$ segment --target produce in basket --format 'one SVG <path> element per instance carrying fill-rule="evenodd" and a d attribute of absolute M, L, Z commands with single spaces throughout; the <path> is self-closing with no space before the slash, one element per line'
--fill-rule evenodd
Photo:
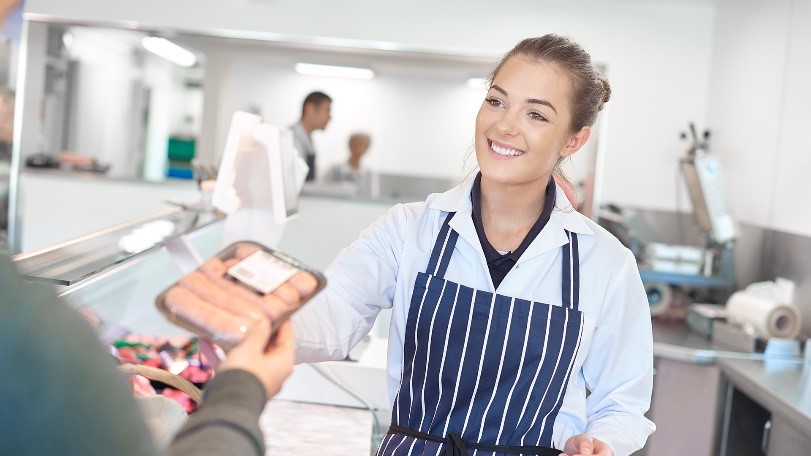
<path fill-rule="evenodd" d="M 199 340 L 195 338 L 182 337 L 164 338 L 130 334 L 121 339 L 115 341 L 112 346 L 113 354 L 122 362 L 121 371 L 131 374 L 130 382 L 134 396 L 152 396 L 160 394 L 179 403 L 187 413 L 193 412 L 201 399 L 190 396 L 189 392 L 193 393 L 198 389 L 203 388 L 213 375 L 213 369 L 199 349 Z"/>

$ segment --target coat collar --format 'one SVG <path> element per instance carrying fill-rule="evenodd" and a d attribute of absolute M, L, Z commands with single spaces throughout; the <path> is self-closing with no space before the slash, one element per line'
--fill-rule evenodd
<path fill-rule="evenodd" d="M 562 188 L 557 186 L 555 207 L 547 224 L 523 254 L 519 262 L 558 248 L 569 242 L 564 230 L 585 235 L 594 235 L 593 231 L 588 225 L 584 216 L 575 210 L 567 198 Z M 439 195 L 428 204 L 430 208 L 448 212 L 456 212 L 449 225 L 464 239 L 483 254 L 482 249 L 472 219 L 472 203 L 470 197 L 472 186 L 475 179 L 475 174 L 471 174 L 460 185 Z"/>

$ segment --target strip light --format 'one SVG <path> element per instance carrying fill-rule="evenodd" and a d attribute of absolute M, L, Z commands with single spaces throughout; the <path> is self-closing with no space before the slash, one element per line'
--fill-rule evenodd
<path fill-rule="evenodd" d="M 296 63 L 295 68 L 296 72 L 306 75 L 332 77 L 336 77 L 362 79 L 368 80 L 374 78 L 374 73 L 371 69 L 365 68 L 337 66 L 302 63 Z"/>
<path fill-rule="evenodd" d="M 142 45 L 146 50 L 155 54 L 180 66 L 189 67 L 193 66 L 197 61 L 196 55 L 192 52 L 166 39 L 159 37 L 150 37 L 142 38 Z"/>

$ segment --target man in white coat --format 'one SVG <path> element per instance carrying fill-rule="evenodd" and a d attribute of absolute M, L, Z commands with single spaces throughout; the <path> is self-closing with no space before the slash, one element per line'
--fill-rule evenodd
<path fill-rule="evenodd" d="M 306 180 L 311 181 L 315 179 L 316 175 L 316 151 L 312 141 L 311 135 L 313 131 L 325 129 L 331 118 L 331 109 L 332 99 L 324 93 L 319 91 L 315 91 L 307 95 L 302 105 L 302 111 L 300 120 L 291 127 L 294 135 L 294 141 L 296 146 L 309 167 L 309 171 Z"/>

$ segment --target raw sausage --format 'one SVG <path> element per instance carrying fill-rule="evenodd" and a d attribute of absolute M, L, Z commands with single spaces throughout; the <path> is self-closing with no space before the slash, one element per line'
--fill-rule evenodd
<path fill-rule="evenodd" d="M 297 289 L 290 284 L 288 279 L 288 281 L 282 284 L 274 290 L 271 294 L 275 296 L 279 299 L 291 305 L 295 305 L 296 307 L 301 303 L 302 297 Z"/>
<path fill-rule="evenodd" d="M 224 262 L 220 259 L 215 257 L 206 261 L 199 269 L 204 270 L 211 272 L 211 274 L 219 276 L 224 276 L 226 272 L 226 268 Z"/>
<path fill-rule="evenodd" d="M 207 278 L 217 285 L 221 287 L 228 293 L 240 299 L 247 301 L 260 308 L 271 318 L 276 311 L 271 308 L 269 309 L 267 304 L 260 295 L 234 282 L 220 274 L 220 271 L 225 271 L 239 261 L 238 259 L 230 259 L 225 261 L 222 269 L 218 268 L 216 264 L 210 266 L 208 262 L 203 265 L 200 269 Z"/>
<path fill-rule="evenodd" d="M 265 303 L 264 308 L 273 322 L 286 316 L 286 314 L 291 313 L 296 310 L 299 306 L 298 302 L 293 303 L 287 302 L 281 299 L 274 294 L 269 294 L 262 297 Z"/>
<path fill-rule="evenodd" d="M 241 339 L 249 324 L 249 320 L 222 309 L 201 299 L 189 290 L 176 286 L 169 289 L 164 296 L 164 310 L 170 321 L 199 334 L 210 334 L 212 341 L 226 348 L 236 345 Z"/>
<path fill-rule="evenodd" d="M 195 273 L 191 273 L 185 278 L 181 280 L 181 284 L 195 291 L 197 295 L 224 308 L 240 314 L 246 314 L 233 309 L 234 304 L 229 305 L 229 299 L 237 302 L 253 311 L 260 310 L 270 318 L 274 320 L 286 317 L 300 306 L 301 302 L 312 296 L 316 289 L 318 284 L 314 276 L 306 271 L 299 271 L 288 280 L 271 293 L 267 295 L 261 295 L 233 281 L 226 276 L 228 270 L 239 262 L 243 258 L 257 251 L 257 247 L 250 245 L 239 245 L 236 250 L 236 257 L 223 260 L 215 257 L 205 262 L 199 269 L 200 276 L 195 277 Z M 212 285 L 215 290 L 203 290 L 203 286 Z"/>
<path fill-rule="evenodd" d="M 182 278 L 179 283 L 183 287 L 188 289 L 200 298 L 225 310 L 232 312 L 241 316 L 252 318 L 257 320 L 262 318 L 263 311 L 261 307 L 255 303 L 243 299 L 228 292 L 222 287 L 212 281 L 201 272 L 197 271 L 193 271 Z"/>
<path fill-rule="evenodd" d="M 305 271 L 300 271 L 288 280 L 287 284 L 289 284 L 297 290 L 303 299 L 307 299 L 313 295 L 318 285 L 317 281 L 313 275 Z"/>
<path fill-rule="evenodd" d="M 242 244 L 237 247 L 235 253 L 235 257 L 239 260 L 243 259 L 259 250 L 259 248 L 255 246 L 246 244 Z"/>

